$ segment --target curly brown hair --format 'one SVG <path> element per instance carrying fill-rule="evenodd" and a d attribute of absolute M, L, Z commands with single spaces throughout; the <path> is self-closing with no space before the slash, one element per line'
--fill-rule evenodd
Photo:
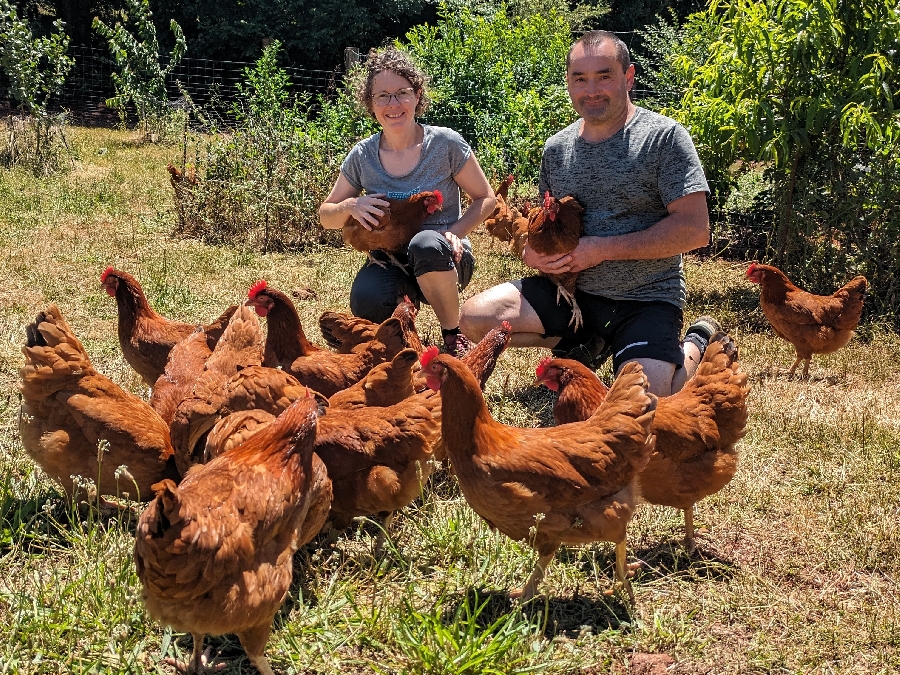
<path fill-rule="evenodd" d="M 426 112 L 431 102 L 427 88 L 428 82 L 428 77 L 414 61 L 409 54 L 393 46 L 370 50 L 366 61 L 358 66 L 351 74 L 352 87 L 358 104 L 374 118 L 372 95 L 373 80 L 377 74 L 386 71 L 394 73 L 409 81 L 414 90 L 420 96 L 415 112 L 416 116 L 421 116 Z"/>

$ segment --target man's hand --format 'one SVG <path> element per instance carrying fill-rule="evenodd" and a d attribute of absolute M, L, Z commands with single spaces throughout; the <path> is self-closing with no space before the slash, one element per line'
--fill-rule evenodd
<path fill-rule="evenodd" d="M 559 274 L 571 271 L 572 257 L 570 253 L 566 253 L 561 255 L 543 255 L 536 252 L 526 245 L 523 251 L 522 259 L 525 264 L 532 268 L 548 274 Z"/>

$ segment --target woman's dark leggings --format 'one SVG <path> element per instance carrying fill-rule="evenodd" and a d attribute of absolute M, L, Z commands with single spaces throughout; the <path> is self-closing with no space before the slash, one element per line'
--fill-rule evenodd
<path fill-rule="evenodd" d="M 382 268 L 368 260 L 358 272 L 353 282 L 350 293 L 350 308 L 354 315 L 379 323 L 389 318 L 400 300 L 406 295 L 415 303 L 425 302 L 415 278 L 430 272 L 457 269 L 460 288 L 465 288 L 470 281 L 474 268 L 474 258 L 469 240 L 463 239 L 464 252 L 459 265 L 454 264 L 452 247 L 440 231 L 424 230 L 416 234 L 410 242 L 407 251 L 394 255 L 405 266 L 405 270 L 391 263 L 382 251 L 373 251 L 372 256 L 386 263 L 388 267 Z"/>

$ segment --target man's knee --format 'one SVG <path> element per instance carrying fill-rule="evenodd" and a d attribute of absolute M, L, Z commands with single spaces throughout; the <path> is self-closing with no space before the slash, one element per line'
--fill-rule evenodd
<path fill-rule="evenodd" d="M 670 396 L 673 392 L 673 380 L 676 370 L 676 365 L 668 362 L 655 359 L 638 358 L 626 360 L 615 369 L 618 376 L 622 369 L 628 362 L 636 362 L 640 364 L 648 381 L 649 391 L 659 397 L 663 397 Z"/>

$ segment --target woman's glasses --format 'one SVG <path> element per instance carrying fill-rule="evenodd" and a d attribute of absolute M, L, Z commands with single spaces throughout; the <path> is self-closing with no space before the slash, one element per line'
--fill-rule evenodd
<path fill-rule="evenodd" d="M 415 98 L 415 91 L 412 87 L 401 89 L 393 93 L 382 92 L 372 97 L 374 105 L 381 107 L 385 107 L 389 105 L 391 101 L 394 97 L 401 106 L 412 102 Z"/>

